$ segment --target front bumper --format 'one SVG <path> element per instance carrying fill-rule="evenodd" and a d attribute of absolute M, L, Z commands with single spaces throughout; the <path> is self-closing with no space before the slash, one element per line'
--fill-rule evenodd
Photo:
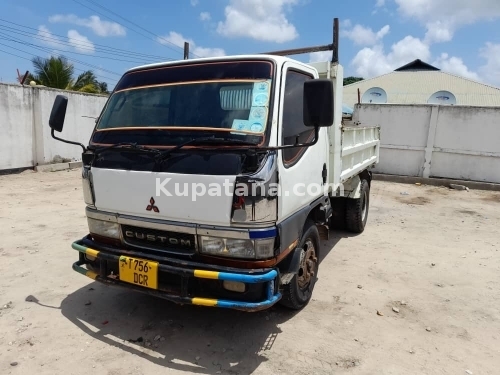
<path fill-rule="evenodd" d="M 274 269 L 244 270 L 228 268 L 163 257 L 110 247 L 98 244 L 87 237 L 81 240 L 73 242 L 72 248 L 79 251 L 79 260 L 73 264 L 73 270 L 96 281 L 125 288 L 152 295 L 180 304 L 186 304 L 215 307 L 247 311 L 259 311 L 271 307 L 281 299 L 281 294 L 278 290 L 279 273 Z M 156 289 L 152 289 L 125 282 L 120 280 L 118 265 L 121 255 L 158 262 L 158 277 L 160 281 Z M 227 281 L 243 283 L 250 292 L 246 293 L 231 292 L 224 289 L 222 285 L 223 281 Z M 83 267 L 86 264 L 98 265 L 99 273 L 93 271 Z M 221 296 L 226 298 L 217 298 Z"/>

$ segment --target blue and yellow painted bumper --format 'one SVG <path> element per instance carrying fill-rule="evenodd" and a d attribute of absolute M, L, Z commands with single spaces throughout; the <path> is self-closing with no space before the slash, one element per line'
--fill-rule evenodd
<path fill-rule="evenodd" d="M 101 246 L 97 249 L 89 246 L 89 241 L 84 239 L 73 243 L 71 247 L 79 252 L 79 260 L 72 265 L 74 270 L 96 281 L 104 283 L 123 287 L 159 297 L 176 303 L 233 309 L 247 311 L 258 311 L 266 309 L 274 305 L 282 298 L 278 288 L 278 272 L 274 269 L 248 270 L 227 269 L 223 271 L 216 270 L 216 266 L 175 259 L 168 258 L 134 252 Z M 158 283 L 157 288 L 152 289 L 121 281 L 119 271 L 113 274 L 111 265 L 118 264 L 121 255 L 132 256 L 158 263 L 158 274 L 163 276 L 164 280 L 174 277 L 180 280 L 174 288 L 166 282 Z M 206 298 L 206 292 L 199 296 L 195 296 L 198 289 L 192 288 L 193 284 L 204 286 L 211 283 L 213 295 L 215 289 L 228 294 L 221 286 L 223 281 L 242 283 L 249 288 L 258 288 L 260 297 L 257 301 L 254 295 L 251 301 L 245 301 L 243 296 L 237 295 L 238 298 Z M 99 273 L 90 270 L 81 266 L 89 263 L 89 258 L 93 264 L 100 264 Z"/>

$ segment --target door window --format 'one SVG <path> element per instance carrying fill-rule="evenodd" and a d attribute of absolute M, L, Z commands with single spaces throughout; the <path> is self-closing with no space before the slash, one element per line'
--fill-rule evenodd
<path fill-rule="evenodd" d="M 305 143 L 312 140 L 314 136 L 314 129 L 306 126 L 303 121 L 303 92 L 304 82 L 313 78 L 312 76 L 292 70 L 288 70 L 286 75 L 284 99 L 283 104 L 282 139 L 282 145 L 292 145 L 296 143 Z M 304 153 L 307 148 L 290 148 L 282 150 L 283 160 L 284 165 L 288 167 L 296 163 Z"/>

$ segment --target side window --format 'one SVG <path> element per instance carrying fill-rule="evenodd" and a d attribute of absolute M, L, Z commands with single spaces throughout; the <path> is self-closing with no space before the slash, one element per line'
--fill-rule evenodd
<path fill-rule="evenodd" d="M 305 126 L 303 122 L 303 88 L 304 82 L 314 77 L 298 72 L 289 70 L 286 75 L 285 89 L 283 105 L 282 140 L 282 145 L 292 145 L 297 142 L 304 143 L 311 140 L 314 135 L 314 129 Z M 283 161 L 286 166 L 290 166 L 300 159 L 306 148 L 291 148 L 283 150 Z"/>

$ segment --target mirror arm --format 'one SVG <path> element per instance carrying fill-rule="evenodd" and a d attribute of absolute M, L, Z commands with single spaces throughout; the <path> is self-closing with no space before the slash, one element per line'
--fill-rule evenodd
<path fill-rule="evenodd" d="M 319 127 L 315 125 L 315 136 L 313 142 L 300 144 L 297 143 L 293 145 L 287 145 L 271 147 L 260 147 L 256 149 L 260 150 L 280 150 L 292 148 L 310 147 L 315 145 L 318 142 L 319 138 Z"/>
<path fill-rule="evenodd" d="M 85 152 L 87 151 L 84 145 L 80 143 L 66 140 L 56 137 L 54 133 L 54 129 L 51 129 L 51 134 L 52 138 L 53 138 L 64 143 L 76 145 L 80 146 L 83 150 L 83 152 Z"/>

